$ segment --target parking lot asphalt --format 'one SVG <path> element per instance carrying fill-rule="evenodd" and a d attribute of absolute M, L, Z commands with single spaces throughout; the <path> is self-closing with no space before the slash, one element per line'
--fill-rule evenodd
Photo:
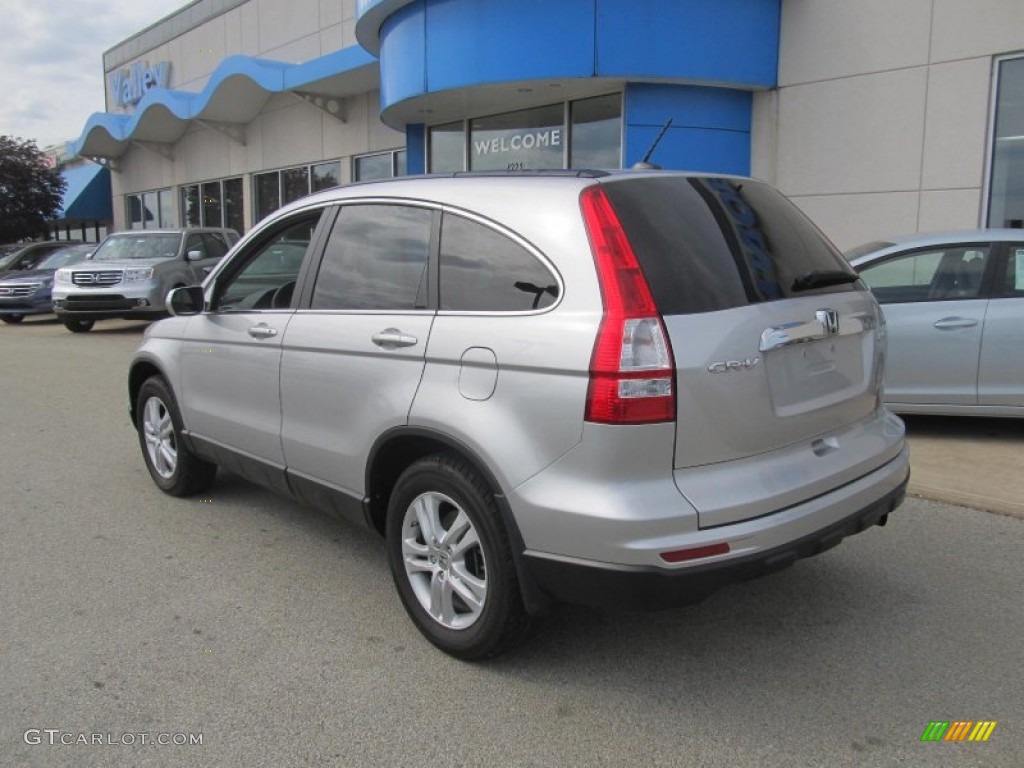
<path fill-rule="evenodd" d="M 30 320 L 18 328 L 0 327 L 0 383 L 6 395 L 0 403 L 0 614 L 4 631 L 0 657 L 0 766 L 150 766 L 566 766 L 976 766 L 1018 768 L 1024 764 L 1024 691 L 1019 586 L 1024 577 L 1021 521 L 911 497 L 889 522 L 771 577 L 728 588 L 699 605 L 657 614 L 607 613 L 565 606 L 547 619 L 521 651 L 485 664 L 462 664 L 440 654 L 416 633 L 399 607 L 379 540 L 226 474 L 203 498 L 174 499 L 153 488 L 128 421 L 124 367 L 142 332 L 139 324 L 105 323 L 89 334 L 72 335 L 51 320 Z M 999 721 L 989 743 L 923 743 L 920 736 L 931 721 L 960 718 Z M 186 735 L 203 740 L 154 745 L 153 737 Z M 910 420 L 911 440 L 919 442 L 930 421 Z M 935 430 L 965 428 L 959 421 L 936 420 Z"/>
<path fill-rule="evenodd" d="M 956 417 L 905 416 L 910 447 L 912 474 L 908 492 L 919 497 L 965 506 L 1024 519 L 1024 420 Z"/>

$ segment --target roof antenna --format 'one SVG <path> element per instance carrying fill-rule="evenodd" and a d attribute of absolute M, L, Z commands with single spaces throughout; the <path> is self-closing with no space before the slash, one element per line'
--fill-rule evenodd
<path fill-rule="evenodd" d="M 633 164 L 631 170 L 660 170 L 663 168 L 660 165 L 648 162 L 654 151 L 673 122 L 673 118 L 670 117 L 659 133 L 654 141 L 641 161 Z"/>

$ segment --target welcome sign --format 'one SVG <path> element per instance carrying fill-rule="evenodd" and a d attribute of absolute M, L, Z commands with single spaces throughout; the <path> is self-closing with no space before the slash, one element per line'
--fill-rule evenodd
<path fill-rule="evenodd" d="M 153 66 L 148 63 L 136 62 L 132 64 L 130 68 L 124 68 L 117 71 L 110 77 L 115 103 L 123 107 L 132 106 L 138 103 L 150 89 L 157 87 L 166 88 L 169 80 L 170 70 L 170 62 L 162 61 Z"/>

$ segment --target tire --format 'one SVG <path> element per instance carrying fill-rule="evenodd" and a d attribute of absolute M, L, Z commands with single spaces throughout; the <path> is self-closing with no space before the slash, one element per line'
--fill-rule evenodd
<path fill-rule="evenodd" d="M 165 492 L 173 496 L 184 497 L 206 490 L 213 484 L 217 470 L 216 465 L 199 458 L 192 454 L 182 437 L 182 421 L 176 401 L 165 381 L 160 376 L 152 376 L 142 384 L 136 402 L 137 433 L 146 465 L 155 484 Z"/>
<path fill-rule="evenodd" d="M 0 320 L 7 324 L 17 324 L 22 322 L 25 316 L 26 315 L 20 314 L 9 314 L 7 315 L 0 315 Z"/>
<path fill-rule="evenodd" d="M 92 320 L 85 320 L 67 319 L 63 321 L 64 326 L 70 331 L 74 333 L 84 333 L 90 331 L 96 322 Z"/>
<path fill-rule="evenodd" d="M 508 540 L 491 487 L 469 463 L 450 453 L 440 453 L 418 460 L 403 471 L 392 492 L 387 512 L 386 546 L 393 579 L 405 609 L 420 632 L 439 649 L 461 660 L 475 660 L 495 656 L 520 643 L 530 628 L 530 619 L 524 607 Z"/>

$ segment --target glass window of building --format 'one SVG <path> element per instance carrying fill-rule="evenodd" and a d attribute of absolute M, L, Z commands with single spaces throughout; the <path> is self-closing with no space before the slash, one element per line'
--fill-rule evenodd
<path fill-rule="evenodd" d="M 200 187 L 196 184 L 181 187 L 181 205 L 183 224 L 187 227 L 197 227 L 201 225 Z"/>
<path fill-rule="evenodd" d="M 205 226 L 222 226 L 221 188 L 220 182 L 209 182 L 201 184 L 202 212 L 202 220 Z"/>
<path fill-rule="evenodd" d="M 311 167 L 311 192 L 315 192 L 337 186 L 340 182 L 340 162 L 336 161 L 315 165 Z"/>
<path fill-rule="evenodd" d="M 566 133 L 563 104 L 556 104 L 471 120 L 470 125 L 470 170 L 507 170 L 563 168 Z"/>
<path fill-rule="evenodd" d="M 374 153 L 353 157 L 353 171 L 352 176 L 354 181 L 366 181 L 390 178 L 406 174 L 406 150 L 400 149 Z"/>
<path fill-rule="evenodd" d="M 280 175 L 278 171 L 254 175 L 255 203 L 255 220 L 259 221 L 274 211 L 281 207 Z"/>
<path fill-rule="evenodd" d="M 621 94 L 612 94 L 594 98 L 578 100 L 571 104 L 570 115 L 571 124 L 570 141 L 570 168 L 611 169 L 620 167 L 621 147 Z"/>
<path fill-rule="evenodd" d="M 430 127 L 429 132 L 429 167 L 432 172 L 439 173 L 461 171 L 465 169 L 465 127 L 463 121 Z"/>
<path fill-rule="evenodd" d="M 173 203 L 173 197 L 170 189 L 162 189 L 125 196 L 127 229 L 151 229 L 175 226 L 176 218 Z"/>
<path fill-rule="evenodd" d="M 241 176 L 220 181 L 214 181 L 182 186 L 180 194 L 183 225 L 189 227 L 230 227 L 240 233 L 244 232 L 243 183 Z"/>
<path fill-rule="evenodd" d="M 244 224 L 243 181 L 241 176 L 223 181 L 223 200 L 224 226 L 233 229 L 240 234 L 245 230 Z"/>
<path fill-rule="evenodd" d="M 428 131 L 428 160 L 430 172 L 441 173 L 467 170 L 475 170 L 515 170 L 557 168 L 600 168 L 613 169 L 621 167 L 622 121 L 622 93 L 616 93 L 565 103 L 561 103 L 430 127 Z"/>
<path fill-rule="evenodd" d="M 310 172 L 308 166 L 286 169 L 281 172 L 282 182 L 281 186 L 282 190 L 282 205 L 285 205 L 309 194 L 310 188 Z"/>
<path fill-rule="evenodd" d="M 1001 60 L 998 64 L 996 106 L 990 179 L 987 223 L 989 227 L 1024 228 L 1024 57 Z"/>

